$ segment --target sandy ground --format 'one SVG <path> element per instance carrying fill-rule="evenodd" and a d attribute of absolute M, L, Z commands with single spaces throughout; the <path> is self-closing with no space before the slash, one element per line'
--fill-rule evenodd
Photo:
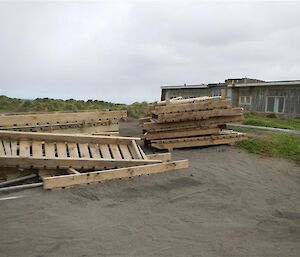
<path fill-rule="evenodd" d="M 77 187 L 53 192 L 40 189 L 34 189 L 0 196 L 25 196 L 17 199 L 0 201 L 0 257 L 15 256 L 29 257 L 41 256 L 54 257 L 73 256 L 192 256 L 264 257 L 273 256 L 300 256 L 300 167 L 294 162 L 272 158 L 263 158 L 229 146 L 214 147 L 184 150 L 177 150 L 173 152 L 174 159 L 190 159 L 190 169 L 154 175 L 107 182 L 95 185 Z M 123 135 L 137 135 L 139 131 L 135 123 L 122 123 L 121 128 Z"/>

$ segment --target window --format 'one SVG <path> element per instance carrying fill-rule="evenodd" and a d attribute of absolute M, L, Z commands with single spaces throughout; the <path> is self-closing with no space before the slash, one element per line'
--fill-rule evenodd
<path fill-rule="evenodd" d="M 231 88 L 227 88 L 227 97 L 230 98 L 232 97 L 232 89 Z"/>
<path fill-rule="evenodd" d="M 284 104 L 285 100 L 284 97 L 282 97 L 268 96 L 267 99 L 266 112 L 272 112 L 279 113 L 284 112 Z"/>
<path fill-rule="evenodd" d="M 221 96 L 221 92 L 220 88 L 212 88 L 212 96 Z"/>
<path fill-rule="evenodd" d="M 250 96 L 240 96 L 239 99 L 239 104 L 242 105 L 251 105 L 252 97 Z"/>

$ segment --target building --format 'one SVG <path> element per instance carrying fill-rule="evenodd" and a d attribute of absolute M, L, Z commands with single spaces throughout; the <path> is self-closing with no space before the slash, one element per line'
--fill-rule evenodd
<path fill-rule="evenodd" d="M 161 86 L 161 100 L 169 99 L 180 96 L 184 98 L 188 98 L 204 96 L 221 96 L 222 89 L 225 94 L 226 97 L 231 99 L 232 106 L 237 107 L 243 107 L 245 111 L 264 113 L 276 113 L 293 117 L 300 116 L 300 80 L 278 81 L 264 81 L 255 79 L 243 78 L 236 78 L 232 79 L 226 79 L 224 83 L 175 86 Z"/>

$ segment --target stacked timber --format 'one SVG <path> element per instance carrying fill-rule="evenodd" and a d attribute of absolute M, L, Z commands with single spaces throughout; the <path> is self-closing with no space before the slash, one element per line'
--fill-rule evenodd
<path fill-rule="evenodd" d="M 155 148 L 160 149 L 172 149 L 177 148 L 201 146 L 225 144 L 229 144 L 242 139 L 245 135 L 237 132 L 225 130 L 227 123 L 242 121 L 243 115 L 243 108 L 232 108 L 229 99 L 218 97 L 201 97 L 189 99 L 173 99 L 156 103 L 149 108 L 153 117 L 141 119 L 140 124 L 143 130 L 145 142 Z"/>
<path fill-rule="evenodd" d="M 120 119 L 124 119 L 128 116 L 126 111 L 101 111 L 68 112 L 39 113 L 6 114 L 0 115 L 0 130 L 6 130 L 35 132 L 39 132 L 68 133 L 89 133 L 114 132 L 118 132 L 119 128 L 118 123 Z"/>
<path fill-rule="evenodd" d="M 95 135 L 84 135 L 29 132 L 0 131 L 0 177 L 5 178 L 5 182 L 0 184 L 0 191 L 8 189 L 1 189 L 2 186 L 12 184 L 38 176 L 42 182 L 26 185 L 29 187 L 42 186 L 47 189 L 63 188 L 76 185 L 92 183 L 115 179 L 125 178 L 129 178 L 146 174 L 152 174 L 186 168 L 188 168 L 188 160 L 175 161 L 171 161 L 171 154 L 155 154 L 147 155 L 137 143 L 141 138 Z M 20 175 L 19 178 L 11 180 L 7 177 L 7 170 L 11 172 L 17 171 Z"/>

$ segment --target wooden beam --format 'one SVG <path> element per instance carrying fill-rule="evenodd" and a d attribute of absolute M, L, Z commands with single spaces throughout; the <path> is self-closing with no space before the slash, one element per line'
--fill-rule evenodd
<path fill-rule="evenodd" d="M 233 108 L 231 109 L 221 109 L 205 110 L 188 112 L 180 113 L 173 113 L 159 114 L 156 120 L 158 123 L 175 122 L 183 121 L 196 120 L 207 119 L 211 117 L 221 117 L 228 116 L 241 115 L 243 111 L 243 108 Z"/>
<path fill-rule="evenodd" d="M 146 155 L 148 159 L 155 160 L 161 160 L 163 162 L 167 162 L 171 160 L 171 153 L 160 153 L 156 154 L 150 154 Z"/>
<path fill-rule="evenodd" d="M 143 175 L 146 174 L 151 174 L 170 171 L 173 170 L 188 168 L 188 160 L 182 160 L 180 161 L 169 162 L 163 163 L 155 164 L 133 167 L 114 169 L 101 171 L 97 171 L 85 173 L 71 175 L 67 175 L 45 178 L 43 180 L 43 184 L 45 189 L 49 189 L 60 188 L 74 185 L 90 183 L 94 182 L 98 182 L 115 179 L 125 178 Z"/>
<path fill-rule="evenodd" d="M 82 174 L 73 168 L 68 168 L 67 171 L 69 174 Z"/>
<path fill-rule="evenodd" d="M 114 120 L 112 119 L 118 120 L 122 118 L 127 118 L 127 111 L 91 111 L 93 112 L 87 111 L 89 112 L 84 112 L 54 113 L 32 114 L 8 114 L 0 116 L 0 122 L 1 126 L 5 126 L 36 125 L 47 124 L 68 123 L 94 122 L 96 122 L 107 120 Z"/>
<path fill-rule="evenodd" d="M 220 129 L 218 128 L 211 128 L 207 129 L 199 128 L 195 128 L 191 129 L 175 130 L 171 131 L 153 132 L 149 132 L 145 134 L 145 138 L 148 140 L 160 139 L 175 138 L 186 137 L 195 136 L 206 135 L 215 134 L 219 133 Z"/>
<path fill-rule="evenodd" d="M 0 138 L 10 139 L 17 140 L 38 140 L 50 142 L 66 142 L 87 143 L 91 143 L 114 144 L 131 144 L 132 140 L 140 140 L 140 138 L 129 137 L 105 136 L 97 136 L 77 134 L 54 134 L 50 133 L 28 132 L 6 131 L 0 131 Z"/>
<path fill-rule="evenodd" d="M 31 167 L 43 169 L 43 168 L 50 169 L 55 169 L 57 168 L 62 169 L 66 169 L 71 167 L 77 169 L 75 168 L 82 169 L 80 168 L 89 169 L 99 169 L 103 168 L 124 167 L 139 165 L 142 165 L 162 162 L 158 160 L 128 159 L 122 159 L 118 160 L 114 159 L 102 159 L 80 158 L 58 158 L 60 157 L 50 158 L 44 157 L 40 158 L 30 157 L 32 156 L 26 157 L 4 156 L 0 156 L 0 160 L 1 166 L 6 167 L 12 167 L 31 168 Z"/>

